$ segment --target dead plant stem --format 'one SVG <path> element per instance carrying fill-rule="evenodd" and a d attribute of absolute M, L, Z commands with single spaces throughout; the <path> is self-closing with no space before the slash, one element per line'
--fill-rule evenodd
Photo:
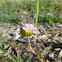
<path fill-rule="evenodd" d="M 44 62 L 42 58 L 39 58 L 35 51 L 33 50 L 30 43 L 30 39 L 28 35 L 28 41 L 30 49 L 37 58 L 42 62 Z"/>

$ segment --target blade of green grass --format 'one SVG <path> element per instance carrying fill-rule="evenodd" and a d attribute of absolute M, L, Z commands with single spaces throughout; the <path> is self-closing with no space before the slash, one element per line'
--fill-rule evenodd
<path fill-rule="evenodd" d="M 36 0 L 36 18 L 35 25 L 37 28 L 37 24 L 39 12 L 39 0 Z"/>
<path fill-rule="evenodd" d="M 1 52 L 6 53 L 8 51 L 2 47 L 0 47 L 0 51 L 3 51 Z"/>
<path fill-rule="evenodd" d="M 8 38 L 6 37 L 2 40 L 0 40 L 0 46 L 4 45 L 4 44 L 8 42 L 3 42 Z"/>
<path fill-rule="evenodd" d="M 11 58 L 13 58 L 10 53 L 8 53 L 8 57 Z M 12 61 L 17 62 L 15 59 L 12 59 Z"/>
<path fill-rule="evenodd" d="M 22 62 L 22 60 L 19 53 L 17 51 L 17 58 L 16 56 L 17 62 Z"/>

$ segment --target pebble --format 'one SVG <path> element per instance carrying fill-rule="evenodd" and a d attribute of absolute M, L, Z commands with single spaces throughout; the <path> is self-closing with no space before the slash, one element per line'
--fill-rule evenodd
<path fill-rule="evenodd" d="M 48 39 L 47 35 L 43 35 L 39 37 L 41 38 L 39 39 L 43 39 L 47 40 Z"/>
<path fill-rule="evenodd" d="M 60 51 L 62 49 L 60 48 L 55 48 L 55 51 Z"/>
<path fill-rule="evenodd" d="M 59 58 L 62 58 L 62 49 L 59 53 Z"/>

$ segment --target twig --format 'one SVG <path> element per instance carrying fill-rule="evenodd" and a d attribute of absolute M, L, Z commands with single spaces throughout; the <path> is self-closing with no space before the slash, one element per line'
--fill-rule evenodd
<path fill-rule="evenodd" d="M 33 50 L 30 43 L 30 39 L 28 35 L 28 41 L 30 49 L 37 58 L 42 62 L 44 62 L 43 59 L 39 58 L 35 51 Z"/>
<path fill-rule="evenodd" d="M 44 31 L 46 35 L 48 35 L 45 29 L 41 26 L 41 27 Z"/>
<path fill-rule="evenodd" d="M 30 39 L 28 35 L 28 40 L 29 46 L 31 50 L 34 54 L 36 54 L 32 48 L 30 43 Z"/>
<path fill-rule="evenodd" d="M 36 44 L 36 39 L 37 35 L 35 35 L 34 38 L 34 44 Z"/>

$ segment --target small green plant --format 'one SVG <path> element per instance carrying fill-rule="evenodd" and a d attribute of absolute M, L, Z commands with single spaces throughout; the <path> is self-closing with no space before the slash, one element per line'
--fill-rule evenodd
<path fill-rule="evenodd" d="M 41 58 L 45 56 L 45 55 L 49 53 L 50 52 L 46 50 L 49 48 L 45 49 L 44 49 L 39 56 Z"/>
<path fill-rule="evenodd" d="M 27 58 L 24 60 L 27 62 L 31 62 L 31 57 Z"/>

